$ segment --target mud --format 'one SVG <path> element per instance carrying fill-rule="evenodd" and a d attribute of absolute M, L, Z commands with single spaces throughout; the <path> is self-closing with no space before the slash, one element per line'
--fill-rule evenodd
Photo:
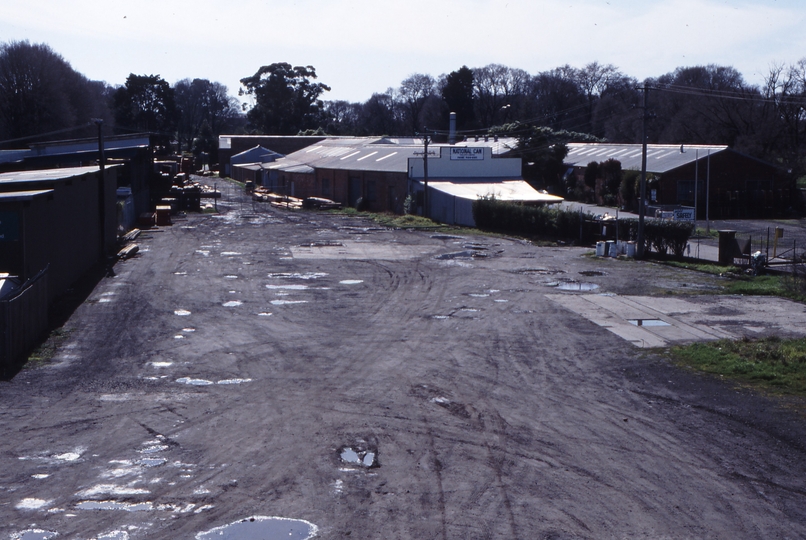
<path fill-rule="evenodd" d="M 697 325 L 700 310 L 724 327 L 762 317 L 786 322 L 794 304 L 735 302 L 726 311 L 689 293 L 720 288 L 721 278 L 641 262 L 590 257 L 591 248 L 536 247 L 520 240 L 383 229 L 354 217 L 276 209 L 236 198 L 233 190 L 218 205 L 223 215 L 189 215 L 186 222 L 143 238 L 140 254 L 115 266 L 115 276 L 102 279 L 64 326 L 68 336 L 50 361 L 26 368 L 0 388 L 0 539 L 58 532 L 57 538 L 97 538 L 190 539 L 232 530 L 247 516 L 278 516 L 299 521 L 320 538 L 802 538 L 806 516 L 806 432 L 799 401 L 767 398 L 713 377 L 679 369 L 649 349 L 639 349 L 606 328 L 607 319 L 593 321 L 555 300 L 558 295 L 583 309 L 635 294 L 646 304 Z M 563 291 L 545 284 L 569 276 L 583 276 L 598 289 Z M 266 285 L 305 284 L 308 289 L 268 289 Z M 340 457 L 349 447 L 360 463 Z"/>

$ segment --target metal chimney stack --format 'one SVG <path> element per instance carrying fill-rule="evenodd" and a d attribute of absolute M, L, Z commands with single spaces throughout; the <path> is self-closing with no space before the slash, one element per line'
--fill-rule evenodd
<path fill-rule="evenodd" d="M 456 113 L 451 111 L 449 118 L 450 118 L 449 123 L 449 144 L 453 145 L 456 141 Z"/>

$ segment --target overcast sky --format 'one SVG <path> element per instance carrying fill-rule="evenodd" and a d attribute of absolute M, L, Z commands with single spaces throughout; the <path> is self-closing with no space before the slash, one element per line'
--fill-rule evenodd
<path fill-rule="evenodd" d="M 498 63 L 536 73 L 566 64 L 579 68 L 593 61 L 613 65 L 639 80 L 673 71 L 677 67 L 712 63 L 736 67 L 750 83 L 759 84 L 773 63 L 793 64 L 806 55 L 806 2 L 800 0 L 463 0 L 101 0 L 3 0 L 0 15 L 0 41 L 25 40 L 49 45 L 88 78 L 120 86 L 129 74 L 159 74 L 171 84 L 183 78 L 205 78 L 224 84 L 236 95 L 240 79 L 254 74 L 260 66 L 278 62 L 314 66 L 321 82 L 333 87 L 323 98 L 361 101 L 398 84 L 411 73 L 427 73 L 435 77 L 466 65 L 471 68 Z"/>

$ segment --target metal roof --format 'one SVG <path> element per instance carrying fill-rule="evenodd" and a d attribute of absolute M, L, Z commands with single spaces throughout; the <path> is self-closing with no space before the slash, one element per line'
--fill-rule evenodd
<path fill-rule="evenodd" d="M 591 162 L 595 161 L 600 163 L 612 159 L 618 160 L 621 164 L 623 170 L 641 170 L 642 164 L 642 144 L 580 143 L 567 143 L 569 151 L 563 162 L 567 165 L 577 167 L 585 167 Z M 728 145 L 677 145 L 647 144 L 647 171 L 660 174 L 670 171 L 704 158 L 710 153 L 712 155 L 728 150 Z"/>
<path fill-rule="evenodd" d="M 36 197 L 51 194 L 55 191 L 49 188 L 48 190 L 40 190 L 18 191 L 4 193 L 0 192 L 0 203 L 6 202 L 27 201 L 31 200 Z"/>
<path fill-rule="evenodd" d="M 326 139 L 288 155 L 287 159 L 319 169 L 339 169 L 407 173 L 409 158 L 422 158 L 424 146 L 423 138 L 405 137 L 394 138 L 390 137 L 374 138 L 361 137 L 351 138 L 344 137 L 337 139 Z M 499 138 L 499 141 L 463 141 L 454 145 L 434 143 L 428 148 L 436 152 L 441 148 L 460 147 L 492 147 L 494 155 L 504 154 L 512 150 L 518 141 L 513 138 Z"/>
<path fill-rule="evenodd" d="M 429 181 L 429 187 L 453 196 L 465 199 L 474 200 L 485 197 L 494 197 L 498 200 L 506 201 L 529 202 L 558 203 L 564 200 L 563 198 L 545 193 L 536 190 L 524 180 L 499 180 L 491 179 L 487 181 L 449 181 L 441 180 Z"/>
<path fill-rule="evenodd" d="M 67 179 L 97 172 L 101 169 L 97 165 L 95 166 L 89 166 L 65 168 L 53 169 L 47 169 L 28 171 L 20 171 L 0 173 L 0 184 L 9 184 L 23 182 L 36 182 Z M 107 169 L 114 167 L 114 165 L 107 165 Z"/>

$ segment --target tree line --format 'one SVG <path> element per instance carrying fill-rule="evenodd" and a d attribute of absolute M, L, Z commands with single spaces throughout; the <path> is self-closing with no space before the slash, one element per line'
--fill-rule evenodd
<path fill-rule="evenodd" d="M 806 58 L 792 65 L 771 65 L 762 85 L 750 85 L 734 67 L 714 65 L 684 67 L 640 82 L 610 64 L 590 63 L 580 69 L 567 65 L 535 74 L 499 64 L 471 68 L 464 66 L 437 77 L 418 72 L 405 78 L 398 87 L 374 93 L 363 103 L 324 99 L 331 87 L 319 81 L 314 67 L 275 63 L 260 67 L 253 75 L 242 78 L 239 93 L 245 104 L 230 96 L 225 85 L 205 79 L 186 79 L 171 85 L 157 75 L 130 75 L 121 87 L 86 79 L 48 46 L 24 41 L 0 44 L 0 141 L 3 149 L 29 137 L 89 124 L 92 119 L 101 119 L 118 133 L 150 130 L 178 143 L 180 151 L 214 152 L 219 133 L 369 135 L 409 136 L 426 133 L 443 138 L 448 128 L 448 112 L 456 112 L 459 138 L 490 134 L 515 135 L 528 143 L 523 149 L 533 164 L 556 146 L 571 140 L 602 140 L 638 143 L 642 137 L 643 87 L 648 89 L 647 141 L 651 143 L 688 144 L 723 144 L 791 171 L 795 178 L 806 177 Z M 92 135 L 94 127 L 87 125 L 73 136 Z"/>

